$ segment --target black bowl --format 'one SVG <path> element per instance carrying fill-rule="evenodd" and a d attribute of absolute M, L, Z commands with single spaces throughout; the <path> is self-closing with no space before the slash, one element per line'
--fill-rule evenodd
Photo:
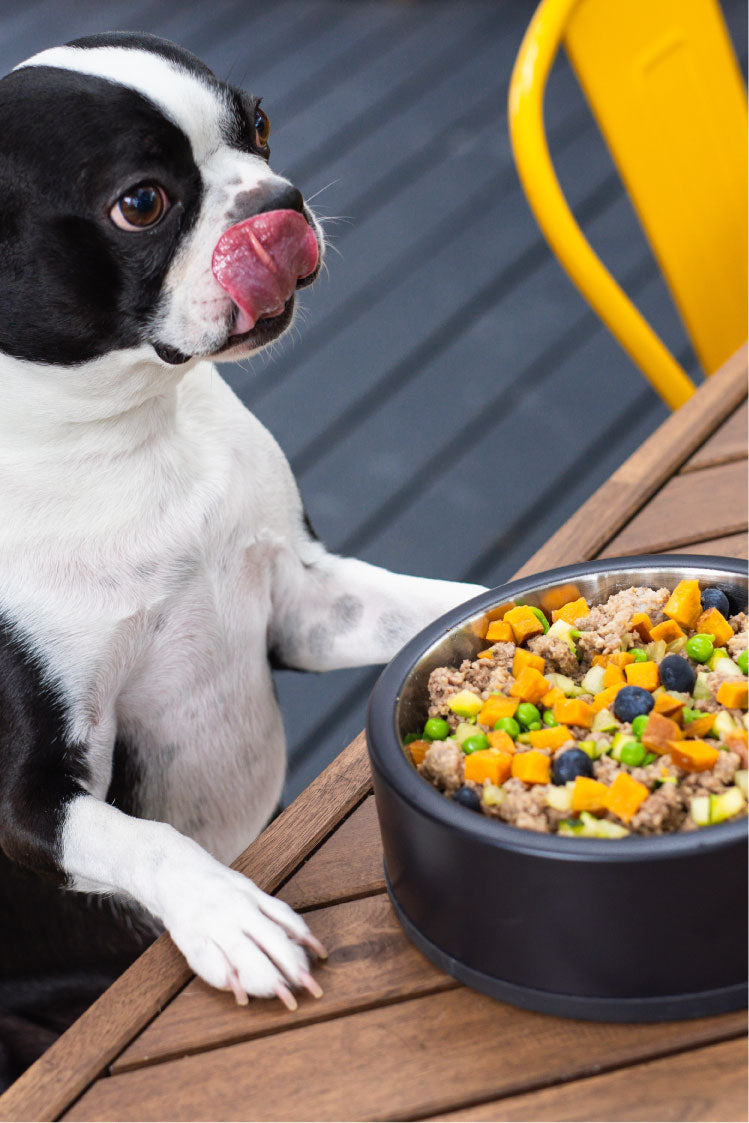
<path fill-rule="evenodd" d="M 652 1021 L 689 1018 L 741 1008 L 746 1002 L 747 820 L 670 835 L 603 840 L 560 837 L 519 829 L 476 813 L 443 796 L 417 773 L 401 749 L 402 736 L 421 727 L 426 717 L 427 681 L 432 668 L 474 657 L 483 645 L 477 625 L 492 607 L 519 599 L 538 606 L 555 588 L 572 584 L 592 603 L 599 603 L 613 592 L 634 585 L 674 587 L 685 576 L 724 589 L 735 613 L 747 606 L 747 564 L 726 557 L 650 556 L 586 563 L 543 573 L 489 591 L 446 615 L 419 634 L 387 666 L 374 688 L 368 709 L 367 735 L 389 895 L 399 920 L 415 945 L 443 970 L 470 986 L 518 1006 L 563 1016 L 608 1021 Z"/>

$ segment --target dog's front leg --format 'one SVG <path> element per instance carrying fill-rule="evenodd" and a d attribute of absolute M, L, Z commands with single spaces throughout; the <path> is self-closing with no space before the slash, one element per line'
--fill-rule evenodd
<path fill-rule="evenodd" d="M 485 591 L 483 586 L 397 574 L 359 560 L 329 554 L 318 542 L 307 542 L 299 554 L 283 553 L 278 557 L 273 590 L 273 617 L 269 631 L 270 651 L 280 664 L 293 668 L 318 671 L 386 662 L 419 630 L 451 608 Z"/>

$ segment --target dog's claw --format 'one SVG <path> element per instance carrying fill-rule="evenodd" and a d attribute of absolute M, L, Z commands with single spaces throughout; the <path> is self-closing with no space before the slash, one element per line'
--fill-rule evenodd
<path fill-rule="evenodd" d="M 318 958 L 324 960 L 328 958 L 328 952 L 322 943 L 313 935 L 310 933 L 303 938 L 302 943 L 310 948 Z"/>
<path fill-rule="evenodd" d="M 274 990 L 276 995 L 286 1007 L 291 1012 L 295 1011 L 298 1007 L 297 1001 L 291 991 L 284 985 L 279 983 Z"/>
<path fill-rule="evenodd" d="M 227 980 L 226 984 L 227 988 L 231 990 L 234 995 L 237 1005 L 248 1005 L 249 1000 L 247 995 L 241 985 L 237 971 L 232 967 L 230 967 L 227 974 Z"/>
<path fill-rule="evenodd" d="M 311 994 L 317 999 L 321 998 L 323 994 L 323 989 L 308 971 L 299 971 L 299 980 L 309 992 Z"/>

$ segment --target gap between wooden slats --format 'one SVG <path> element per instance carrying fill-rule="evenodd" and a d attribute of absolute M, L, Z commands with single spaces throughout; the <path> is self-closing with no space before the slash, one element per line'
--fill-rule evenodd
<path fill-rule="evenodd" d="M 736 460 L 747 459 L 748 428 L 749 417 L 746 402 L 704 443 L 686 462 L 681 469 L 682 474 Z"/>

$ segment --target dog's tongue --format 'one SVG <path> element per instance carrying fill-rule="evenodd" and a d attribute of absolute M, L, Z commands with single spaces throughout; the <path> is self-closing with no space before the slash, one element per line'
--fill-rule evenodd
<path fill-rule="evenodd" d="M 288 209 L 265 212 L 251 217 L 225 231 L 215 246 L 212 261 L 212 270 L 216 279 L 240 309 L 233 334 L 241 334 L 252 329 L 261 317 L 281 314 L 286 301 L 294 291 L 297 281 L 313 272 L 318 260 L 317 240 L 311 227 L 299 212 Z"/>

